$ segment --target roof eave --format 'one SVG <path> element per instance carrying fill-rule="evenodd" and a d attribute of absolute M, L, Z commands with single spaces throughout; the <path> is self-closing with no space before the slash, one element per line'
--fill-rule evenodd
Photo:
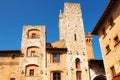
<path fill-rule="evenodd" d="M 93 35 L 98 35 L 98 31 L 100 28 L 100 27 L 104 20 L 107 16 L 108 14 L 112 9 L 116 1 L 117 2 L 119 0 L 110 0 L 109 4 L 108 5 L 100 18 L 94 28 L 92 32 Z"/>

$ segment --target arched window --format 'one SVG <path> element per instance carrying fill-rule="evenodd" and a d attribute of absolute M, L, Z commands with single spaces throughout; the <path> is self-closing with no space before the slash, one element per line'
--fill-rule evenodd
<path fill-rule="evenodd" d="M 40 53 L 39 48 L 40 47 L 33 46 L 32 47 L 28 47 L 27 50 L 27 56 L 30 57 L 34 57 L 39 56 L 39 51 Z"/>
<path fill-rule="evenodd" d="M 28 31 L 28 38 L 31 39 L 36 39 L 40 38 L 40 31 L 37 29 L 32 29 Z"/>
<path fill-rule="evenodd" d="M 76 68 L 76 69 L 80 69 L 80 59 L 78 58 L 77 57 L 75 61 L 76 65 L 75 64 Z"/>
<path fill-rule="evenodd" d="M 31 65 L 27 65 L 25 71 L 25 75 L 28 76 L 39 76 L 39 66 L 34 64 L 29 64 Z"/>

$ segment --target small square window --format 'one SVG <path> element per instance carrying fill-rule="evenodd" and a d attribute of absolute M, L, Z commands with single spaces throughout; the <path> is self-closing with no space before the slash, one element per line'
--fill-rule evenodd
<path fill-rule="evenodd" d="M 32 38 L 36 38 L 36 34 L 34 33 L 32 33 Z"/>
<path fill-rule="evenodd" d="M 31 56 L 33 57 L 35 55 L 35 51 L 31 51 Z"/>

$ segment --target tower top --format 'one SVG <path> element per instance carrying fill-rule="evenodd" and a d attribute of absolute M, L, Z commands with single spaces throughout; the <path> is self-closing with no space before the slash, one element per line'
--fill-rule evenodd
<path fill-rule="evenodd" d="M 69 14 L 77 14 L 81 12 L 80 3 L 75 3 L 65 2 L 64 5 L 64 13 Z"/>

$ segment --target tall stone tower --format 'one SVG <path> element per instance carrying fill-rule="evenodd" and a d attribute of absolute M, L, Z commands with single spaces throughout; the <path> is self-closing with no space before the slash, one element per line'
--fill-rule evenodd
<path fill-rule="evenodd" d="M 21 68 L 23 76 L 20 77 L 23 78 L 19 80 L 47 80 L 45 79 L 46 61 L 45 63 L 46 59 L 46 36 L 45 32 L 46 34 L 45 26 L 24 26 L 23 30 L 22 41 L 21 49 L 23 56 L 20 63 Z"/>
<path fill-rule="evenodd" d="M 68 69 L 68 80 L 89 80 L 89 76 L 88 63 L 86 47 L 85 35 L 83 23 L 82 16 L 81 7 L 80 9 L 80 4 L 74 3 L 65 3 L 64 6 L 64 12 L 60 11 L 59 18 L 59 26 L 60 40 L 63 39 L 65 40 L 65 44 L 68 50 L 67 54 L 66 59 L 68 66 L 67 65 Z"/>

